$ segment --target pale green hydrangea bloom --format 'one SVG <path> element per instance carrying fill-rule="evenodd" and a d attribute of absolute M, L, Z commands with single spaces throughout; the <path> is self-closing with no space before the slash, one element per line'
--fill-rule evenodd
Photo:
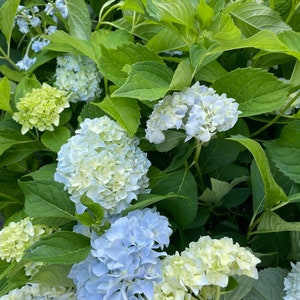
<path fill-rule="evenodd" d="M 59 90 L 45 83 L 39 88 L 35 88 L 30 92 L 25 95 L 16 105 L 18 112 L 13 113 L 13 119 L 22 125 L 21 133 L 24 134 L 34 127 L 41 131 L 47 130 L 52 131 L 54 130 L 54 126 L 58 126 L 59 122 L 59 115 L 65 108 L 69 107 L 69 103 L 65 92 Z"/>
<path fill-rule="evenodd" d="M 35 242 L 42 236 L 48 235 L 52 232 L 52 228 L 42 225 L 34 225 L 31 221 L 29 217 L 28 217 L 18 222 L 11 222 L 0 231 L 0 258 L 8 262 L 15 261 L 19 262 L 21 260 L 25 250 Z"/>
<path fill-rule="evenodd" d="M 126 131 L 116 122 L 105 116 L 100 118 L 90 119 L 86 119 L 80 124 L 80 128 L 76 130 L 76 134 L 69 139 L 67 143 L 63 145 L 58 153 L 57 161 L 58 161 L 57 167 L 54 177 L 55 181 L 59 182 L 64 184 L 65 188 L 71 196 L 70 198 L 76 205 L 76 209 L 77 213 L 81 213 L 87 208 L 80 202 L 80 198 L 85 194 L 91 199 L 102 206 L 109 215 L 118 214 L 129 206 L 133 199 L 137 199 L 138 194 L 149 193 L 148 185 L 149 181 L 147 174 L 149 168 L 151 164 L 146 155 L 138 146 L 139 140 L 135 137 L 130 137 Z"/>
<path fill-rule="evenodd" d="M 76 300 L 76 297 L 74 293 L 71 288 L 61 287 L 63 286 L 51 287 L 34 283 L 30 283 L 20 288 L 12 290 L 6 295 L 0 297 L 0 300 L 38 300 Z"/>
<path fill-rule="evenodd" d="M 187 135 L 186 140 L 187 141 L 194 137 L 203 142 L 207 142 L 218 132 L 226 131 L 233 127 L 238 119 L 238 115 L 242 112 L 238 110 L 238 103 L 232 98 L 227 98 L 226 94 L 218 95 L 214 89 L 207 87 L 196 82 L 193 86 L 184 90 L 179 92 L 175 92 L 171 95 L 166 96 L 155 105 L 152 113 L 147 121 L 146 135 L 145 136 L 151 143 L 160 144 L 165 140 L 165 136 L 164 131 L 171 129 L 184 129 Z"/>
<path fill-rule="evenodd" d="M 291 265 L 292 269 L 284 280 L 284 290 L 286 294 L 283 299 L 286 300 L 299 300 L 300 298 L 300 262 L 295 263 L 297 264 L 291 263 Z"/>
<path fill-rule="evenodd" d="M 57 57 L 57 66 L 55 76 L 55 85 L 61 90 L 68 91 L 66 92 L 70 93 L 69 98 L 69 102 L 89 101 L 96 97 L 100 95 L 102 90 L 99 85 L 102 78 L 102 74 L 98 70 L 96 63 L 87 57 L 78 55 L 70 55 L 68 54 L 63 56 Z"/>
<path fill-rule="evenodd" d="M 163 261 L 163 274 L 162 283 L 155 285 L 155 300 L 162 299 L 171 299 L 182 300 L 193 299 L 192 295 L 201 295 L 205 292 L 205 296 L 209 295 L 213 295 L 217 287 L 222 288 L 228 286 L 229 276 L 238 275 L 245 275 L 257 279 L 258 277 L 256 266 L 261 260 L 254 256 L 250 250 L 242 247 L 237 243 L 234 244 L 232 239 L 226 237 L 219 239 L 212 239 L 208 236 L 203 236 L 196 242 L 191 242 L 187 248 L 179 256 L 178 252 L 171 256 L 167 256 Z"/>

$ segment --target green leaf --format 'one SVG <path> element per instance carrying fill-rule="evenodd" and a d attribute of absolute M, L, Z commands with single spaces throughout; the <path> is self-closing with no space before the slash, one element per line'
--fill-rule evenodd
<path fill-rule="evenodd" d="M 181 142 L 186 138 L 186 134 L 180 131 L 174 130 L 168 130 L 164 132 L 165 138 L 165 139 L 161 144 L 157 144 L 155 145 L 155 149 L 160 152 L 167 152 L 173 149 L 174 148 Z"/>
<path fill-rule="evenodd" d="M 166 173 L 162 172 L 155 175 L 159 177 L 157 180 L 151 177 L 150 182 L 154 180 L 155 182 L 151 187 L 153 194 L 164 195 L 168 195 L 168 193 L 175 193 L 176 195 L 180 195 L 180 197 L 175 196 L 172 198 L 166 199 L 161 201 L 156 204 L 158 208 L 162 209 L 172 215 L 175 220 L 180 227 L 185 227 L 192 223 L 196 215 L 198 206 L 197 185 L 193 176 L 189 170 L 183 169 L 178 170 L 170 173 Z"/>
<path fill-rule="evenodd" d="M 10 44 L 10 41 L 14 24 L 15 17 L 17 10 L 18 6 L 21 2 L 18 0 L 8 0 L 1 6 L 0 11 L 0 29 L 3 34 L 5 37 L 7 44 Z"/>
<path fill-rule="evenodd" d="M 47 285 L 55 287 L 58 286 L 68 287 L 72 287 L 74 285 L 73 284 L 72 280 L 68 278 L 68 275 L 70 271 L 70 267 L 62 264 L 58 265 L 52 264 L 54 265 L 45 265 L 40 267 L 37 274 L 33 276 L 32 281 L 32 282 L 47 283 Z"/>
<path fill-rule="evenodd" d="M 6 65 L 2 64 L 4 65 L 0 65 L 0 72 L 9 79 L 15 82 L 20 82 L 23 77 L 24 76 L 22 71 L 17 71 L 10 68 Z"/>
<path fill-rule="evenodd" d="M 152 101 L 164 97 L 168 90 L 173 76 L 173 71 L 164 64 L 158 62 L 152 61 L 146 61 L 142 62 L 139 62 L 132 65 L 129 76 L 124 84 L 117 90 L 111 96 L 135 98 L 139 100 L 147 100 Z"/>
<path fill-rule="evenodd" d="M 300 122 L 297 121 L 285 126 L 281 132 L 279 139 L 274 140 L 265 142 L 264 145 L 268 150 L 270 154 L 272 160 L 275 164 L 278 169 L 291 180 L 296 183 L 300 183 L 300 164 L 299 160 L 300 150 L 300 142 L 299 138 L 300 130 Z"/>
<path fill-rule="evenodd" d="M 267 6 L 253 2 L 245 2 L 238 5 L 234 7 L 234 8 L 230 13 L 234 19 L 234 20 L 245 36 L 250 36 L 261 30 L 267 30 L 272 31 L 275 33 L 279 33 L 284 31 L 291 30 L 290 26 L 283 22 L 279 14 Z"/>
<path fill-rule="evenodd" d="M 259 143 L 251 139 L 241 136 L 234 136 L 228 139 L 238 142 L 247 148 L 252 154 L 259 170 L 261 176 L 264 184 L 265 198 L 265 208 L 271 208 L 275 205 L 279 203 L 287 201 L 288 199 L 285 193 L 281 187 L 276 183 L 271 173 L 268 161 L 265 153 Z"/>
<path fill-rule="evenodd" d="M 127 209 L 123 211 L 123 215 L 124 213 L 126 215 L 128 212 L 133 211 L 137 209 L 142 209 L 149 206 L 159 202 L 166 199 L 171 198 L 182 198 L 187 200 L 189 198 L 171 192 L 165 195 L 149 194 L 140 194 L 138 197 L 138 201 L 133 204 L 130 205 Z"/>
<path fill-rule="evenodd" d="M 182 49 L 186 47 L 186 44 L 178 33 L 168 27 L 165 27 L 161 30 L 150 39 L 147 43 L 147 47 L 157 52 L 163 52 L 170 51 L 178 49 Z"/>
<path fill-rule="evenodd" d="M 111 98 L 106 96 L 100 103 L 92 103 L 101 108 L 104 112 L 108 114 L 113 118 L 127 131 L 130 136 L 133 136 L 136 132 L 140 123 L 140 109 L 138 105 L 136 100 L 127 98 L 121 98 L 115 97 Z"/>
<path fill-rule="evenodd" d="M 226 93 L 227 97 L 233 97 L 239 104 L 239 110 L 242 111 L 241 116 L 250 116 L 257 115 L 273 111 L 281 107 L 286 100 L 288 95 L 289 86 L 279 80 L 273 75 L 261 69 L 249 68 L 245 68 L 241 69 L 237 69 L 224 75 L 215 81 L 212 86 L 219 94 Z"/>
<path fill-rule="evenodd" d="M 211 83 L 212 83 L 227 73 L 227 71 L 215 60 L 200 69 L 195 75 L 195 80 L 200 81 L 205 81 Z"/>
<path fill-rule="evenodd" d="M 66 127 L 62 126 L 54 128 L 54 131 L 46 131 L 42 134 L 41 139 L 41 141 L 46 147 L 55 152 L 58 152 L 63 144 L 65 144 L 70 136 L 71 136 L 70 132 Z"/>
<path fill-rule="evenodd" d="M 253 280 L 252 283 L 253 287 L 248 295 L 242 299 L 247 300 L 282 300 L 285 295 L 284 288 L 284 279 L 287 275 L 288 271 L 280 268 L 267 268 L 259 271 L 259 280 Z"/>
<path fill-rule="evenodd" d="M 100 69 L 104 76 L 106 77 L 117 85 L 120 86 L 124 84 L 128 76 L 128 71 L 130 70 L 130 66 L 138 62 L 145 62 L 150 61 L 156 62 L 163 63 L 163 60 L 152 50 L 144 46 L 137 44 L 126 44 L 113 49 L 108 49 L 101 45 L 101 51 L 102 55 L 99 64 Z"/>
<path fill-rule="evenodd" d="M 210 6 L 206 4 L 205 0 L 200 0 L 200 2 L 198 6 L 197 5 L 196 16 L 199 20 L 203 29 L 207 28 L 211 23 L 214 16 L 214 11 Z"/>
<path fill-rule="evenodd" d="M 68 11 L 68 15 L 67 22 L 69 26 L 69 29 L 70 35 L 82 40 L 88 40 L 90 36 L 91 30 L 91 22 L 90 15 L 88 10 L 87 5 L 84 0 L 66 0 L 66 3 Z"/>
<path fill-rule="evenodd" d="M 50 180 L 36 181 L 19 181 L 19 184 L 23 191 L 25 195 L 25 212 L 29 215 L 33 217 L 49 217 L 66 218 L 72 220 L 76 220 L 75 216 L 75 207 L 73 202 L 69 199 L 69 195 L 63 189 L 62 184 L 57 183 L 53 180 L 49 179 Z"/>
<path fill-rule="evenodd" d="M 194 8 L 191 3 L 187 0 L 164 1 L 158 0 L 150 0 L 146 2 L 146 11 L 152 16 L 160 21 L 164 21 L 170 23 L 174 23 L 186 26 L 190 28 L 194 28 Z"/>
<path fill-rule="evenodd" d="M 50 50 L 58 52 L 68 52 L 79 55 L 85 55 L 97 63 L 99 59 L 100 55 L 98 48 L 89 41 L 82 40 L 68 34 L 60 30 L 58 30 L 53 33 L 46 38 L 52 42 L 43 48 L 45 50 Z"/>
<path fill-rule="evenodd" d="M 118 30 L 112 31 L 105 29 L 99 29 L 101 30 L 94 31 L 91 36 L 91 41 L 99 45 L 103 45 L 105 48 L 114 49 L 122 45 L 130 43 L 132 44 L 134 42 L 133 37 L 131 34 L 124 30 Z"/>
<path fill-rule="evenodd" d="M 170 90 L 182 90 L 190 86 L 193 76 L 193 69 L 189 61 L 187 60 L 182 60 L 178 65 L 174 73 L 172 80 L 170 84 Z"/>
<path fill-rule="evenodd" d="M 34 143 L 36 142 L 23 135 L 19 132 L 12 130 L 0 130 L 0 155 L 4 153 L 4 151 L 5 151 L 14 145 L 23 145 L 27 143 Z"/>
<path fill-rule="evenodd" d="M 233 278 L 237 281 L 238 285 L 237 287 L 227 293 L 224 294 L 221 298 L 221 300 L 237 300 L 244 299 L 244 297 L 248 294 L 252 287 L 252 285 L 253 279 L 248 277 L 248 276 L 243 275 L 245 276 L 236 276 Z"/>
<path fill-rule="evenodd" d="M 10 113 L 11 115 L 13 112 L 10 105 L 10 85 L 9 81 L 5 76 L 0 82 L 0 109 L 1 109 Z"/>
<path fill-rule="evenodd" d="M 90 250 L 90 242 L 89 238 L 80 234 L 73 232 L 64 231 L 60 231 L 48 236 L 43 237 L 35 243 L 25 252 L 24 257 L 25 258 L 35 262 L 44 262 L 50 264 L 71 264 L 78 263 L 85 259 L 88 255 Z"/>
<path fill-rule="evenodd" d="M 300 32 L 291 31 L 287 31 L 278 35 L 279 40 L 287 47 L 286 54 L 291 55 L 295 57 L 299 60 L 300 60 L 300 46 L 298 40 L 299 42 L 300 36 Z"/>

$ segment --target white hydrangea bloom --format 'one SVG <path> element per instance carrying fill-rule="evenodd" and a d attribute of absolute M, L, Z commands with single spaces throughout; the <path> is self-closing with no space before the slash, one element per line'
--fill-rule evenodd
<path fill-rule="evenodd" d="M 12 290 L 6 295 L 0 297 L 0 300 L 38 300 L 76 300 L 75 293 L 71 290 L 73 289 L 60 286 L 55 287 L 51 287 L 44 285 L 40 285 L 35 283 L 31 283 L 24 286 L 20 288 Z"/>
<path fill-rule="evenodd" d="M 42 236 L 50 234 L 52 231 L 52 229 L 46 226 L 40 225 L 33 225 L 29 217 L 28 217 L 18 222 L 11 222 L 0 231 L 0 258 L 8 262 L 15 261 L 19 262 L 21 260 L 25 250 Z"/>
<path fill-rule="evenodd" d="M 101 89 L 99 85 L 101 80 L 102 76 L 98 69 L 96 64 L 92 60 L 85 56 L 76 55 L 66 55 L 57 57 L 57 66 L 55 76 L 55 85 L 61 90 L 69 92 L 70 94 L 69 102 L 87 101 L 91 100 L 101 94 Z"/>
<path fill-rule="evenodd" d="M 55 175 L 55 180 L 64 184 L 66 189 L 71 195 L 70 199 L 76 204 L 76 209 L 78 213 L 82 213 L 86 209 L 80 202 L 81 196 L 85 194 L 94 201 L 98 203 L 107 210 L 108 214 L 114 214 L 119 213 L 128 207 L 133 199 L 136 199 L 139 193 L 145 193 L 149 192 L 147 189 L 149 181 L 147 174 L 150 163 L 145 154 L 138 146 L 138 139 L 130 137 L 124 129 L 114 121 L 106 116 L 100 118 L 90 119 L 85 119 L 76 132 L 76 135 L 70 138 L 66 144 L 62 146 L 58 154 L 58 163 Z"/>
<path fill-rule="evenodd" d="M 297 264 L 291 263 L 291 265 L 292 269 L 284 280 L 284 290 L 286 294 L 283 299 L 286 300 L 299 300 L 300 298 L 300 262 L 295 263 Z"/>
<path fill-rule="evenodd" d="M 237 121 L 238 116 L 241 112 L 238 109 L 238 103 L 232 98 L 227 98 L 225 94 L 219 95 L 214 90 L 196 82 L 191 88 L 188 88 L 181 92 L 175 92 L 171 95 L 166 96 L 155 105 L 154 109 L 147 122 L 146 137 L 150 142 L 158 144 L 163 142 L 165 138 L 163 131 L 174 128 L 177 129 L 185 129 L 187 136 L 186 141 L 194 137 L 204 142 L 209 141 L 213 135 L 217 132 L 225 131 L 233 127 Z"/>
<path fill-rule="evenodd" d="M 204 295 L 213 294 L 217 286 L 225 288 L 228 284 L 229 276 L 238 275 L 245 275 L 257 279 L 258 275 L 256 265 L 261 261 L 253 255 L 250 250 L 240 247 L 238 243 L 234 244 L 232 239 L 225 237 L 221 239 L 212 239 L 208 236 L 203 236 L 196 242 L 191 242 L 187 248 L 180 255 L 176 253 L 172 256 L 167 256 L 163 262 L 163 272 L 162 283 L 155 285 L 155 299 L 175 299 L 179 300 L 194 299 L 187 296 L 190 295 Z"/>

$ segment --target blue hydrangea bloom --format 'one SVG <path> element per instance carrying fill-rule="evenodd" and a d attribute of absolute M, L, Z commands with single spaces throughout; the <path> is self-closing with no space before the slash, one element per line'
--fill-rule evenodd
<path fill-rule="evenodd" d="M 92 250 L 88 258 L 72 267 L 69 276 L 74 282 L 77 288 L 77 298 L 83 300 L 96 300 L 148 299 L 152 299 L 154 294 L 154 283 L 159 283 L 161 280 L 161 264 L 160 257 L 165 256 L 166 252 L 156 251 L 169 244 L 169 237 L 172 233 L 167 218 L 161 215 L 153 209 L 147 209 L 130 212 L 127 216 L 117 219 L 105 233 L 99 237 L 93 232 L 91 239 Z"/>

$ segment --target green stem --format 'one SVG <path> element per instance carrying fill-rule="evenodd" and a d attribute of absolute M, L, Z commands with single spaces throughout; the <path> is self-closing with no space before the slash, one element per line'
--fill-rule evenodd
<path fill-rule="evenodd" d="M 275 10 L 275 1 L 273 0 L 269 0 L 269 5 L 272 10 Z"/>
<path fill-rule="evenodd" d="M 201 151 L 202 144 L 201 141 L 196 138 L 195 139 L 195 151 L 193 161 L 191 165 L 190 164 L 190 169 L 193 165 L 195 167 L 197 175 L 198 176 L 201 187 L 203 187 L 204 186 L 203 181 L 202 173 L 199 164 L 199 158 Z"/>
<path fill-rule="evenodd" d="M 298 1 L 292 1 L 292 6 L 288 16 L 287 17 L 285 21 L 288 25 L 290 21 L 294 15 L 294 14 L 298 8 L 300 4 L 300 2 Z"/>
<path fill-rule="evenodd" d="M 221 287 L 220 286 L 216 286 L 216 293 L 215 300 L 219 300 L 221 296 Z"/>
<path fill-rule="evenodd" d="M 249 136 L 252 138 L 265 130 L 271 126 L 275 123 L 276 123 L 279 118 L 280 120 L 280 118 L 289 107 L 296 101 L 299 96 L 300 98 L 300 90 L 279 112 L 272 120 L 255 132 Z"/>

